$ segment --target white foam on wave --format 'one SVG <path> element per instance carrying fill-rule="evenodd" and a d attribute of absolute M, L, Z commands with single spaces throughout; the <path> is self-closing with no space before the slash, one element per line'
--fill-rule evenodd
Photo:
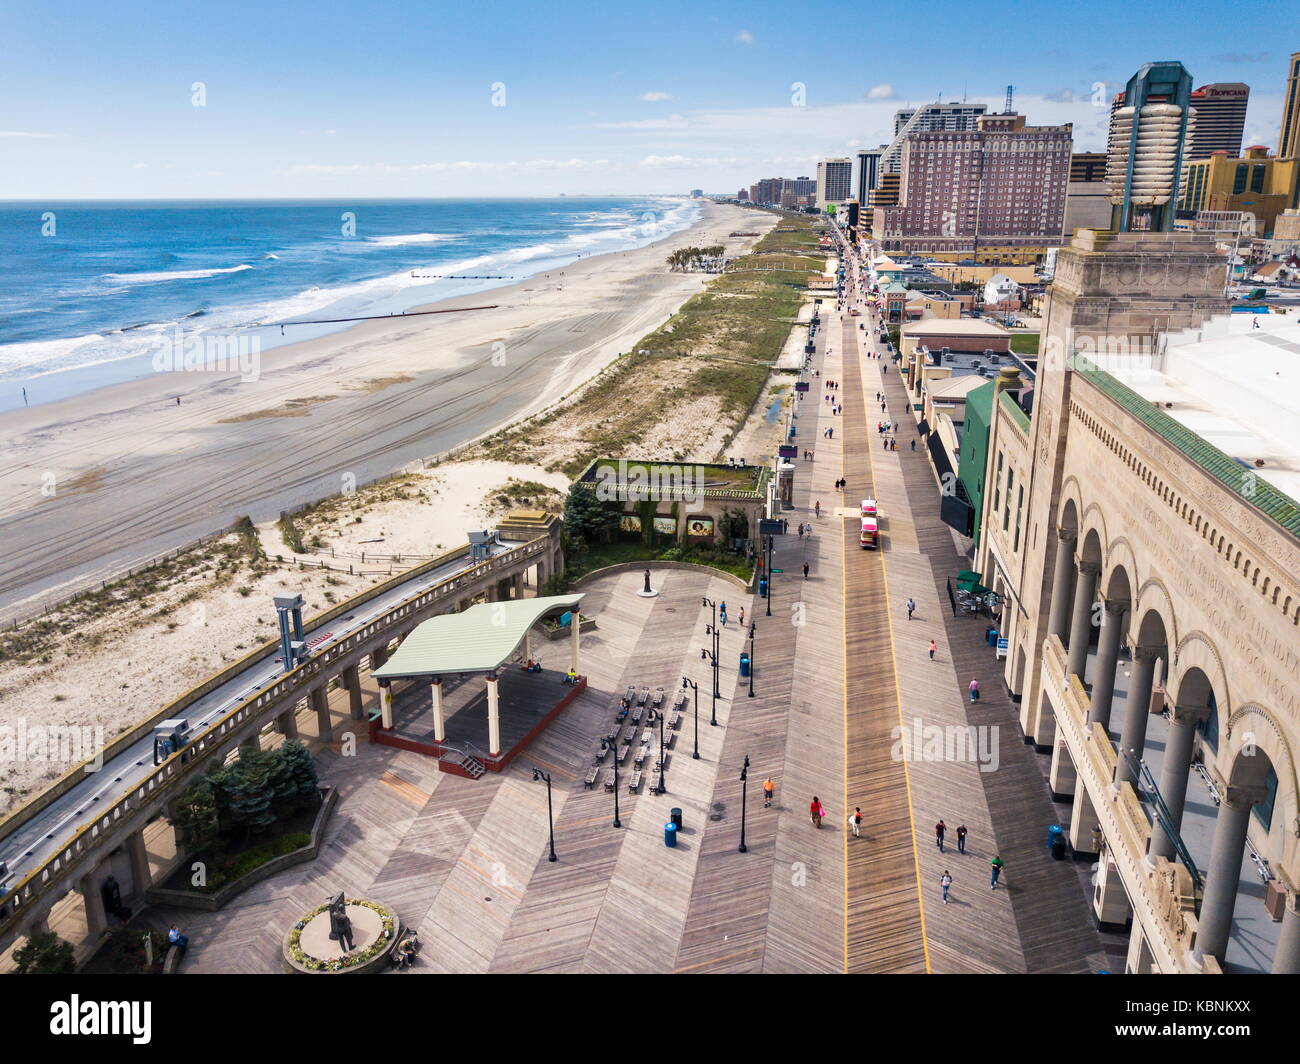
<path fill-rule="evenodd" d="M 0 368 L 7 370 L 15 370 L 27 367 L 56 363 L 65 359 L 79 348 L 104 340 L 104 336 L 97 334 L 87 334 L 79 337 L 15 343 L 0 345 Z"/>
<path fill-rule="evenodd" d="M 450 234 L 416 233 L 410 234 L 370 237 L 367 242 L 379 246 L 397 246 L 431 244 L 444 242 L 456 238 Z"/>
<path fill-rule="evenodd" d="M 103 275 L 103 279 L 128 284 L 147 284 L 181 280 L 200 279 L 250 270 L 254 267 L 249 264 L 241 264 L 233 267 L 178 271 L 127 273 L 109 273 Z"/>

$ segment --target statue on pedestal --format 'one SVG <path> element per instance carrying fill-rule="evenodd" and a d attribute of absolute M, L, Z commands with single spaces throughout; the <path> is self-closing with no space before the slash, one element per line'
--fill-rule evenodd
<path fill-rule="evenodd" d="M 350 951 L 355 948 L 353 943 L 351 922 L 346 912 L 346 900 L 343 892 L 329 899 L 330 933 L 329 938 L 339 942 L 346 952 Z"/>

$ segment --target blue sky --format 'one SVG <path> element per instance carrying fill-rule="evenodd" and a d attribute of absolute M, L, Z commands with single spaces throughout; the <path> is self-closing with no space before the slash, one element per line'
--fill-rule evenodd
<path fill-rule="evenodd" d="M 36 4 L 6 2 L 0 4 L 5 60 L 0 66 L 0 198 L 450 196 L 727 191 L 765 176 L 813 174 L 817 158 L 887 141 L 894 110 L 906 102 L 969 97 L 1000 109 L 1007 82 L 1016 84 L 1016 106 L 1033 123 L 1075 122 L 1077 151 L 1101 148 L 1106 110 L 1093 105 L 1094 85 L 1115 92 L 1144 60 L 1180 59 L 1197 82 L 1244 81 L 1253 89 L 1245 142 L 1275 146 L 1288 53 L 1300 47 L 1298 3 L 1048 3 L 1013 0 L 874 7 L 859 2 L 590 4 L 493 2 L 457 3 L 141 2 Z"/>

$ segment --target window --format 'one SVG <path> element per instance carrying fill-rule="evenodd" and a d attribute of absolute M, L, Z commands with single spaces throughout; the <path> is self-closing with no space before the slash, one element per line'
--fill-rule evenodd
<path fill-rule="evenodd" d="M 1024 489 L 1022 484 L 1018 492 L 1013 550 L 1018 552 L 1020 543 L 1021 525 L 1021 520 L 1023 504 Z"/>
<path fill-rule="evenodd" d="M 1257 193 L 1262 193 L 1264 190 L 1264 183 L 1266 168 L 1264 164 L 1257 164 L 1252 167 L 1250 185 L 1251 191 Z"/>
<path fill-rule="evenodd" d="M 1240 194 L 1245 191 L 1249 167 L 1245 163 L 1237 165 L 1235 172 L 1233 188 L 1233 194 Z"/>
<path fill-rule="evenodd" d="M 1011 501 L 1012 491 L 1014 483 L 1014 469 L 1008 469 L 1007 487 L 1003 518 L 1003 532 L 1007 531 L 1010 523 Z"/>
<path fill-rule="evenodd" d="M 993 505 L 993 511 L 995 514 L 1000 507 L 1000 502 L 1003 462 L 1003 454 L 999 452 L 997 460 L 995 482 L 995 489 Z"/>
<path fill-rule="evenodd" d="M 1278 786 L 1278 777 L 1274 768 L 1270 766 L 1265 780 L 1266 798 L 1252 807 L 1252 812 L 1266 832 L 1271 829 L 1271 820 L 1275 804 Z"/>
<path fill-rule="evenodd" d="M 1217 753 L 1219 733 L 1218 723 L 1217 706 L 1214 694 L 1212 690 L 1208 693 L 1208 704 L 1209 712 L 1206 718 L 1197 725 L 1197 730 L 1201 735 L 1206 746 Z"/>

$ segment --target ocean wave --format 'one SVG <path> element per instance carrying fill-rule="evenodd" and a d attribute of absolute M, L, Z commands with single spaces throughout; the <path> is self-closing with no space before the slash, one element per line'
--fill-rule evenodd
<path fill-rule="evenodd" d="M 127 284 L 148 284 L 182 280 L 201 279 L 246 271 L 255 268 L 249 264 L 241 264 L 233 267 L 160 272 L 118 273 L 110 273 L 102 275 L 102 279 Z"/>
<path fill-rule="evenodd" d="M 367 243 L 387 247 L 429 244 L 439 243 L 455 239 L 453 234 L 420 233 L 409 234 L 372 237 L 368 238 Z"/>
<path fill-rule="evenodd" d="M 40 365 L 60 363 L 78 349 L 103 340 L 104 336 L 96 333 L 70 338 L 16 343 L 0 345 L 0 368 L 12 371 Z"/>

